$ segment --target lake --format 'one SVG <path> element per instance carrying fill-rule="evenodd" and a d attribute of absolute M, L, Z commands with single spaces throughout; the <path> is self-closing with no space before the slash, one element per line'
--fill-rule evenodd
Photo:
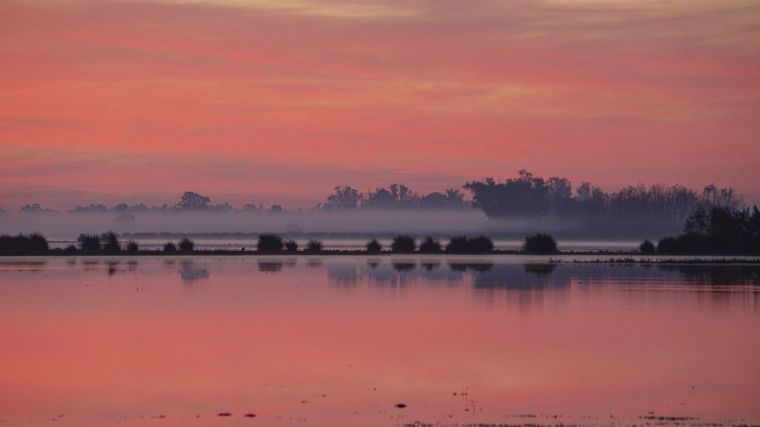
<path fill-rule="evenodd" d="M 558 265 L 540 257 L 357 256 L 233 257 L 108 257 L 0 258 L 0 421 L 6 425 L 97 426 L 342 426 L 528 424 L 640 425 L 647 424 L 760 424 L 760 266 L 736 264 L 581 264 L 564 257 Z"/>

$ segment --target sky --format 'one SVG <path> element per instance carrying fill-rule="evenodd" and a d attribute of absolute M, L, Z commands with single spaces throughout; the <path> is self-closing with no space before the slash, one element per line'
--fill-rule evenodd
<path fill-rule="evenodd" d="M 614 1 L 610 0 L 393 0 L 389 1 L 311 0 L 5 0 L 0 3 L 0 206 L 7 209 L 34 202 L 56 209 L 91 203 L 174 203 L 188 189 L 212 196 L 213 203 L 280 203 L 288 207 L 307 207 L 325 198 L 334 186 L 347 184 L 364 191 L 399 181 L 421 192 L 461 186 L 464 182 L 489 176 L 504 180 L 524 168 L 538 175 L 567 177 L 575 183 L 588 180 L 610 191 L 627 184 L 679 183 L 699 189 L 709 183 L 733 186 L 757 201 L 760 195 L 760 2 L 739 0 Z"/>

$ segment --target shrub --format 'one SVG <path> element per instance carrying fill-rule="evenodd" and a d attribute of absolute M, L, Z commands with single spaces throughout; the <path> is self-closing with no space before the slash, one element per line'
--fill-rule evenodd
<path fill-rule="evenodd" d="M 416 248 L 416 243 L 414 238 L 410 236 L 406 235 L 399 235 L 394 238 L 392 242 L 391 247 L 392 252 L 397 253 L 413 253 Z"/>
<path fill-rule="evenodd" d="M 163 252 L 168 253 L 175 253 L 177 252 L 177 248 L 175 244 L 171 242 L 167 242 L 163 247 Z"/>
<path fill-rule="evenodd" d="M 134 241 L 129 241 L 127 244 L 126 248 L 127 252 L 131 253 L 135 253 L 139 252 L 139 248 L 138 244 Z"/>
<path fill-rule="evenodd" d="M 468 239 L 464 236 L 457 236 L 451 238 L 445 249 L 446 253 L 457 254 L 463 254 L 467 253 L 467 245 Z"/>
<path fill-rule="evenodd" d="M 100 237 L 96 235 L 80 234 L 77 239 L 78 244 L 81 251 L 90 253 L 99 252 L 101 249 Z"/>
<path fill-rule="evenodd" d="M 366 245 L 366 249 L 367 253 L 376 254 L 381 252 L 382 250 L 382 246 L 378 240 L 373 238 Z"/>
<path fill-rule="evenodd" d="M 539 233 L 526 237 L 523 250 L 526 254 L 536 254 L 540 255 L 557 254 L 558 250 L 557 244 L 555 240 L 551 235 L 543 233 Z"/>
<path fill-rule="evenodd" d="M 41 255 L 47 253 L 49 249 L 48 241 L 42 235 L 35 233 L 28 235 L 20 234 L 15 236 L 5 235 L 0 236 L 0 255 Z"/>
<path fill-rule="evenodd" d="M 487 254 L 493 252 L 494 245 L 491 239 L 484 236 L 480 236 L 473 238 L 468 238 L 465 236 L 452 237 L 446 248 L 446 252 L 454 254 Z"/>
<path fill-rule="evenodd" d="M 121 251 L 121 247 L 118 238 L 115 233 L 109 231 L 109 232 L 105 233 L 99 238 L 102 243 L 102 251 L 109 253 L 117 253 Z"/>
<path fill-rule="evenodd" d="M 323 245 L 321 241 L 317 240 L 310 240 L 307 244 L 307 246 L 304 252 L 317 254 L 322 252 L 323 250 Z"/>
<path fill-rule="evenodd" d="M 643 254 L 647 255 L 654 254 L 655 252 L 655 246 L 651 241 L 647 240 L 645 240 L 639 247 L 640 252 Z"/>
<path fill-rule="evenodd" d="M 257 252 L 262 253 L 278 253 L 282 252 L 284 244 L 283 240 L 280 236 L 273 234 L 260 234 L 257 244 Z"/>
<path fill-rule="evenodd" d="M 434 239 L 430 236 L 427 236 L 424 241 L 420 244 L 419 249 L 420 253 L 431 254 L 442 253 L 442 247 L 440 242 Z"/>
<path fill-rule="evenodd" d="M 179 243 L 179 250 L 184 253 L 194 252 L 194 242 L 185 236 Z"/>
<path fill-rule="evenodd" d="M 491 239 L 487 237 L 483 236 L 477 236 L 479 237 L 472 238 L 467 241 L 467 247 L 468 253 L 473 254 L 487 254 L 492 253 L 494 249 L 494 245 Z"/>
<path fill-rule="evenodd" d="M 298 249 L 298 245 L 295 241 L 291 240 L 289 240 L 285 242 L 285 251 L 290 254 L 294 254 L 297 253 Z"/>
<path fill-rule="evenodd" d="M 678 252 L 678 247 L 677 240 L 672 237 L 667 237 L 662 239 L 658 242 L 657 249 L 657 253 L 666 254 L 672 254 Z"/>

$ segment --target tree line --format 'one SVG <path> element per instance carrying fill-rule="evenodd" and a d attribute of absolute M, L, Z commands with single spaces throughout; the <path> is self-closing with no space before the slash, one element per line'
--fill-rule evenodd
<path fill-rule="evenodd" d="M 660 240 L 656 246 L 651 241 L 645 241 L 640 247 L 641 252 L 647 254 L 744 254 L 760 254 L 760 210 L 756 205 L 752 208 L 741 208 L 721 206 L 704 206 L 699 208 L 688 217 L 681 234 L 674 237 L 666 237 Z"/>
<path fill-rule="evenodd" d="M 711 184 L 698 191 L 679 185 L 630 185 L 613 192 L 606 192 L 591 183 L 583 182 L 576 187 L 566 178 L 555 177 L 545 178 L 521 169 L 515 177 L 499 182 L 492 178 L 464 183 L 462 188 L 472 197 L 468 200 L 464 192 L 451 188 L 439 192 L 419 193 L 402 184 L 393 184 L 363 193 L 348 185 L 336 186 L 324 201 L 312 207 L 310 211 L 347 211 L 363 209 L 381 210 L 390 209 L 480 209 L 490 218 L 499 219 L 520 218 L 543 219 L 543 218 L 596 220 L 629 218 L 675 222 L 680 223 L 698 208 L 716 206 L 737 209 L 744 206 L 742 197 L 732 188 L 720 188 Z M 287 210 L 277 203 L 265 208 L 262 204 L 249 203 L 236 208 L 227 203 L 214 204 L 208 196 L 189 191 L 182 194 L 178 202 L 172 205 L 148 206 L 142 203 L 132 205 L 121 203 L 110 207 L 100 204 L 77 206 L 69 211 L 75 213 L 113 213 L 128 214 L 140 212 L 265 212 L 277 214 Z M 25 205 L 19 210 L 23 213 L 55 212 L 36 203 Z"/>

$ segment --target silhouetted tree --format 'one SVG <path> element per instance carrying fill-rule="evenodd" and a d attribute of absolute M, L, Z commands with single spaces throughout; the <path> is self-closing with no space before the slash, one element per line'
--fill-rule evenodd
<path fill-rule="evenodd" d="M 655 246 L 651 241 L 647 240 L 645 240 L 639 247 L 639 249 L 642 254 L 649 255 L 655 253 Z"/>
<path fill-rule="evenodd" d="M 468 250 L 468 241 L 467 237 L 463 236 L 456 236 L 451 238 L 448 244 L 446 245 L 445 250 L 446 253 L 455 254 L 466 254 Z"/>
<path fill-rule="evenodd" d="M 102 204 L 92 204 L 85 206 L 77 206 L 73 209 L 69 212 L 76 213 L 104 213 L 109 211 L 108 207 Z"/>
<path fill-rule="evenodd" d="M 373 238 L 367 243 L 366 248 L 367 253 L 376 254 L 381 252 L 382 250 L 382 246 L 378 240 Z"/>
<path fill-rule="evenodd" d="M 22 206 L 19 210 L 20 213 L 55 213 L 56 211 L 42 207 L 39 203 L 34 203 L 32 204 L 27 204 Z"/>
<path fill-rule="evenodd" d="M 292 240 L 289 240 L 285 242 L 285 251 L 290 254 L 294 254 L 298 252 L 298 243 Z"/>
<path fill-rule="evenodd" d="M 127 243 L 126 250 L 127 252 L 131 253 L 135 253 L 139 252 L 139 246 L 136 241 L 131 240 Z"/>
<path fill-rule="evenodd" d="M 241 211 L 246 212 L 253 212 L 264 211 L 263 206 L 254 204 L 245 204 L 241 207 Z"/>
<path fill-rule="evenodd" d="M 273 214 L 280 214 L 284 212 L 284 210 L 280 205 L 274 204 L 269 208 L 268 213 Z"/>
<path fill-rule="evenodd" d="M 190 253 L 194 251 L 195 246 L 193 241 L 186 237 L 185 237 L 180 241 L 178 246 L 180 251 L 184 253 Z"/>
<path fill-rule="evenodd" d="M 671 237 L 667 237 L 662 239 L 658 242 L 657 249 L 657 253 L 662 254 L 673 254 L 678 252 L 678 247 L 675 238 Z"/>
<path fill-rule="evenodd" d="M 527 254 L 538 254 L 540 255 L 557 254 L 558 250 L 557 244 L 554 238 L 550 235 L 543 233 L 539 233 L 526 237 L 523 247 L 523 251 Z"/>
<path fill-rule="evenodd" d="M 464 194 L 455 189 L 447 189 L 445 193 L 437 192 L 432 192 L 421 197 L 418 202 L 418 206 L 421 208 L 430 209 L 459 209 L 466 208 L 467 204 L 464 200 Z"/>
<path fill-rule="evenodd" d="M 492 253 L 494 249 L 494 245 L 491 239 L 484 236 L 480 236 L 473 238 L 469 238 L 465 236 L 455 236 L 457 237 L 452 237 L 446 247 L 446 252 L 453 254 L 485 254 Z"/>
<path fill-rule="evenodd" d="M 676 253 L 745 254 L 760 253 L 760 212 L 756 206 L 751 209 L 732 208 L 729 200 L 728 206 L 708 205 L 699 208 L 686 220 L 683 233 L 676 237 L 669 237 L 662 239 L 658 245 L 658 252 L 665 253 Z"/>
<path fill-rule="evenodd" d="M 163 248 L 163 252 L 166 253 L 172 254 L 177 252 L 177 247 L 174 243 L 170 242 L 168 242 L 164 244 Z"/>
<path fill-rule="evenodd" d="M 100 237 L 97 235 L 80 234 L 77 239 L 79 247 L 82 252 L 93 253 L 101 251 L 101 246 Z"/>
<path fill-rule="evenodd" d="M 284 243 L 283 244 L 283 240 L 280 236 L 273 234 L 261 234 L 258 239 L 257 246 L 257 252 L 262 253 L 278 253 L 282 252 Z"/>
<path fill-rule="evenodd" d="M 707 186 L 701 195 L 694 191 L 678 185 L 670 186 L 654 185 L 647 188 L 643 185 L 627 186 L 614 193 L 606 194 L 601 189 L 586 182 L 581 183 L 573 197 L 571 182 L 565 178 L 553 177 L 546 180 L 535 176 L 522 169 L 515 178 L 499 183 L 489 177 L 483 182 L 476 181 L 467 183 L 464 187 L 472 193 L 474 204 L 482 209 L 490 218 L 537 217 L 578 217 L 589 220 L 595 220 L 599 218 L 618 219 L 636 219 L 650 221 L 665 221 L 670 224 L 680 223 L 700 205 L 729 207 L 734 209 L 742 206 L 742 200 L 733 189 Z"/>
<path fill-rule="evenodd" d="M 433 239 L 431 236 L 427 236 L 424 240 L 419 247 L 419 253 L 431 254 L 442 253 L 442 248 L 441 243 L 437 240 Z"/>
<path fill-rule="evenodd" d="M 102 251 L 108 253 L 117 253 L 121 251 L 121 247 L 120 243 L 116 234 L 110 231 L 103 234 L 100 239 L 102 243 Z"/>
<path fill-rule="evenodd" d="M 34 233 L 29 235 L 19 234 L 15 236 L 5 235 L 0 235 L 0 255 L 45 255 L 49 250 L 49 246 L 45 237 L 36 233 Z"/>
<path fill-rule="evenodd" d="M 177 204 L 177 208 L 180 210 L 205 210 L 209 209 L 210 205 L 210 198 L 199 194 L 194 192 L 189 191 L 182 194 L 180 201 Z"/>
<path fill-rule="evenodd" d="M 419 197 L 409 188 L 402 184 L 392 184 L 388 189 L 380 188 L 373 192 L 369 192 L 362 206 L 366 208 L 377 209 L 408 208 L 418 207 L 419 202 Z"/>
<path fill-rule="evenodd" d="M 546 214 L 549 209 L 548 187 L 543 178 L 537 177 L 525 170 L 520 170 L 517 178 L 507 180 L 503 183 L 496 183 L 493 178 L 487 178 L 485 183 L 479 182 L 467 182 L 464 187 L 473 193 L 473 200 L 476 205 L 482 208 L 489 217 L 501 218 L 533 216 L 540 216 Z"/>
<path fill-rule="evenodd" d="M 416 243 L 414 238 L 410 236 L 406 235 L 399 235 L 394 238 L 392 242 L 391 247 L 392 252 L 397 253 L 413 253 L 416 248 Z"/>
<path fill-rule="evenodd" d="M 334 193 L 328 196 L 326 202 L 321 208 L 325 210 L 348 210 L 358 208 L 364 196 L 356 190 L 348 186 L 341 187 L 337 185 L 334 189 Z"/>
<path fill-rule="evenodd" d="M 471 254 L 487 254 L 492 253 L 494 249 L 494 245 L 491 239 L 482 235 L 477 237 L 468 239 L 467 244 L 468 252 Z"/>
<path fill-rule="evenodd" d="M 306 247 L 305 251 L 306 253 L 317 254 L 321 253 L 323 250 L 323 245 L 321 241 L 317 240 L 309 240 Z"/>

